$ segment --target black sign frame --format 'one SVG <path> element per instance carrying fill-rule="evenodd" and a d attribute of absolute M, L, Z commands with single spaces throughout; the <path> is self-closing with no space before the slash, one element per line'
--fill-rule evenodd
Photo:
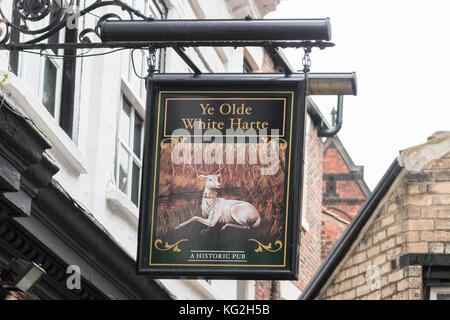
<path fill-rule="evenodd" d="M 273 74 L 216 74 L 197 76 L 186 74 L 155 74 L 148 78 L 147 85 L 146 123 L 144 145 L 144 157 L 142 171 L 137 262 L 137 274 L 150 276 L 154 278 L 169 279 L 226 279 L 249 280 L 293 280 L 298 279 L 298 273 L 301 211 L 302 207 L 304 150 L 306 109 L 306 79 L 302 76 L 287 77 L 283 75 Z M 290 173 L 287 179 L 291 186 L 289 190 L 290 207 L 287 211 L 288 219 L 285 223 L 286 240 L 284 244 L 284 265 L 276 267 L 260 265 L 247 267 L 240 265 L 178 265 L 160 264 L 156 265 L 151 263 L 151 251 L 155 244 L 153 237 L 155 206 L 157 206 L 155 194 L 158 164 L 155 160 L 155 155 L 160 149 L 160 140 L 153 135 L 157 123 L 160 91 L 203 91 L 209 91 L 272 91 L 292 91 L 292 122 L 290 130 L 292 138 L 291 144 L 292 152 L 290 159 Z M 165 249 L 180 250 L 176 243 L 167 243 Z M 272 247 L 259 243 L 259 249 L 264 250 Z M 159 246 L 164 246 L 160 241 Z"/>

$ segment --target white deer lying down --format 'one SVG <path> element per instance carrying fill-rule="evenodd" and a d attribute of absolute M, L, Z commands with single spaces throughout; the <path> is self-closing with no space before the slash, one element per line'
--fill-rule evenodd
<path fill-rule="evenodd" d="M 218 223 L 225 224 L 220 230 L 224 230 L 229 227 L 245 229 L 255 228 L 260 225 L 261 219 L 257 209 L 250 203 L 238 200 L 229 200 L 221 198 L 218 198 L 215 190 L 221 187 L 221 185 L 218 180 L 220 174 L 216 175 L 200 175 L 199 178 L 206 181 L 206 185 L 203 194 L 201 206 L 203 218 L 198 216 L 196 216 L 179 225 L 175 229 L 181 228 L 195 221 L 199 222 L 209 227 L 213 227 Z"/>

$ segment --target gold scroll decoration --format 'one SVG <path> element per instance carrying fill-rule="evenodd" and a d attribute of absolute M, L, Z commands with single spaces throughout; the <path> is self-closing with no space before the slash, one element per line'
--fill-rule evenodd
<path fill-rule="evenodd" d="M 186 140 L 188 140 L 184 137 L 180 137 L 179 139 L 171 137 L 170 138 L 166 138 L 162 140 L 161 141 L 161 149 L 166 149 L 169 145 L 173 145 L 172 146 L 179 143 L 183 143 Z"/>
<path fill-rule="evenodd" d="M 275 249 L 273 248 L 272 247 L 272 243 L 268 243 L 267 245 L 263 245 L 262 243 L 255 239 L 249 239 L 249 241 L 255 242 L 258 244 L 258 248 L 255 249 L 255 252 L 259 253 L 263 252 L 263 249 L 272 253 L 277 252 L 281 250 L 283 246 L 283 243 L 279 240 L 277 240 L 274 245 L 279 247 Z"/>
<path fill-rule="evenodd" d="M 263 137 L 259 138 L 266 144 L 269 145 L 275 143 L 279 143 L 280 145 L 280 149 L 284 151 L 287 147 L 288 144 L 286 140 L 282 138 L 273 138 L 269 140 L 269 138 L 267 137 Z"/>
<path fill-rule="evenodd" d="M 181 252 L 181 249 L 179 248 L 179 244 L 182 242 L 188 241 L 188 239 L 184 239 L 180 240 L 173 244 L 169 244 L 167 241 L 164 246 L 165 247 L 159 247 L 161 246 L 163 242 L 161 239 L 157 239 L 154 244 L 156 249 L 162 251 L 167 251 L 172 250 L 177 253 Z"/>

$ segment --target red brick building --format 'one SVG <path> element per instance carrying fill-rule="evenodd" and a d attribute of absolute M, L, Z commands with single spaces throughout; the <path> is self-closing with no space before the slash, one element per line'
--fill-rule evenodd
<path fill-rule="evenodd" d="M 364 174 L 363 166 L 356 166 L 343 145 L 339 138 L 335 136 L 327 139 L 324 144 L 323 167 L 323 203 L 324 207 L 342 217 L 347 218 L 351 218 L 355 216 L 366 199 L 370 195 L 370 191 L 363 178 Z"/>
<path fill-rule="evenodd" d="M 339 138 L 336 136 L 327 139 L 324 144 L 323 151 L 323 178 L 322 189 L 323 199 L 322 203 L 323 207 L 322 212 L 322 230 L 321 259 L 324 260 L 332 248 L 334 244 L 341 236 L 344 231 L 365 201 L 370 195 L 370 191 L 363 178 L 363 166 L 356 166 L 343 145 Z"/>

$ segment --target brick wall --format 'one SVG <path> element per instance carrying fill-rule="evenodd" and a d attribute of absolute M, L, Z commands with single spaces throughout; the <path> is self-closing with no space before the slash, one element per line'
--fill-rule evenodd
<path fill-rule="evenodd" d="M 256 281 L 255 286 L 255 300 L 270 300 L 271 298 L 271 291 L 272 281 Z"/>
<path fill-rule="evenodd" d="M 398 260 L 401 255 L 408 254 L 450 254 L 450 153 L 445 156 L 432 162 L 419 172 L 409 172 L 405 170 L 398 178 L 372 216 L 349 252 L 318 296 L 319 299 L 422 299 L 423 286 L 422 281 L 422 266 L 407 266 L 400 269 Z"/>
<path fill-rule="evenodd" d="M 322 190 L 325 195 L 324 198 L 323 205 L 328 208 L 333 207 L 341 209 L 351 216 L 354 217 L 357 213 L 364 202 L 365 202 L 366 196 L 356 181 L 357 178 L 343 180 L 338 178 L 335 182 L 335 195 L 329 195 L 326 193 L 327 181 L 324 180 L 322 186 Z M 331 145 L 325 150 L 323 158 L 323 173 L 336 175 L 345 174 L 350 175 L 352 172 L 344 160 L 344 158 L 339 149 L 333 145 Z M 348 161 L 352 163 L 348 165 L 354 166 L 354 169 L 363 167 L 357 167 L 353 165 L 353 161 L 349 158 Z M 341 145 L 341 143 L 338 139 L 333 137 L 332 139 Z M 363 176 L 359 179 L 363 180 Z"/>
<path fill-rule="evenodd" d="M 334 211 L 332 208 L 337 208 L 345 212 L 349 215 L 354 217 L 358 212 L 361 207 L 365 202 L 365 199 L 352 199 L 348 200 L 336 199 L 334 200 L 330 198 L 323 202 L 324 207 L 325 207 Z"/>
<path fill-rule="evenodd" d="M 278 281 L 269 281 L 263 280 L 265 281 L 256 281 L 255 288 L 255 300 L 280 300 L 280 285 Z"/>
<path fill-rule="evenodd" d="M 324 156 L 323 162 L 324 172 L 329 173 L 334 173 L 338 174 L 345 173 L 350 173 L 349 169 L 345 163 L 337 148 L 332 148 L 330 147 L 325 151 Z"/>
<path fill-rule="evenodd" d="M 327 256 L 333 247 L 336 241 L 340 239 L 341 236 L 349 224 L 351 219 L 345 220 L 343 219 L 331 211 L 323 209 L 322 212 L 321 242 L 321 260 L 323 261 Z"/>
<path fill-rule="evenodd" d="M 306 193 L 305 206 L 306 212 L 303 213 L 308 226 L 308 230 L 302 229 L 300 249 L 299 276 L 299 286 L 303 290 L 320 265 L 321 261 L 321 235 L 322 189 L 322 165 L 323 145 L 322 140 L 318 135 L 318 129 L 311 124 L 306 139 L 307 140 L 305 148 L 306 153 L 304 186 L 307 188 Z"/>

